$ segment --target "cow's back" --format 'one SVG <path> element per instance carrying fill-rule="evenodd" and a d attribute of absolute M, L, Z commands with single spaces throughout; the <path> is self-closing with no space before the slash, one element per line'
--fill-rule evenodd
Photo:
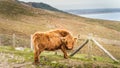
<path fill-rule="evenodd" d="M 37 47 L 43 48 L 47 50 L 54 50 L 59 49 L 59 48 L 62 43 L 60 37 L 61 36 L 57 33 L 53 32 L 46 32 L 42 33 L 40 32 L 36 32 L 33 37 L 34 41 L 33 39 L 34 43 L 35 43 L 39 46 Z"/>
<path fill-rule="evenodd" d="M 70 33 L 66 30 L 61 29 L 59 30 L 54 30 L 49 32 L 50 34 L 56 36 L 54 35 L 61 37 L 66 37 L 67 35 L 71 35 L 71 33 Z"/>

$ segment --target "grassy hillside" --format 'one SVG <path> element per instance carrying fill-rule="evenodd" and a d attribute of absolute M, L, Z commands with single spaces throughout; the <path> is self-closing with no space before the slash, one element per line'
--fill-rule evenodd
<path fill-rule="evenodd" d="M 105 58 L 109 60 L 107 61 L 105 61 L 103 57 L 97 57 L 99 56 L 94 57 L 98 60 L 96 61 L 97 60 L 92 61 L 87 58 L 86 59 L 84 54 L 75 54 L 77 55 L 69 59 L 64 59 L 62 53 L 60 52 L 59 51 L 57 55 L 53 52 L 42 52 L 40 61 L 41 63 L 38 65 L 34 65 L 32 64 L 33 60 L 33 52 L 30 51 L 30 49 L 26 48 L 23 50 L 22 51 L 16 50 L 12 47 L 10 47 L 0 46 L 0 56 L 1 54 L 0 59 L 1 57 L 0 62 L 2 61 L 1 66 L 1 67 L 8 68 L 22 68 L 20 67 L 25 68 L 38 68 L 42 66 L 44 68 L 109 68 L 107 67 L 112 68 L 118 68 L 120 67 L 119 63 L 115 63 L 108 58 Z"/>
<path fill-rule="evenodd" d="M 13 45 L 13 39 L 12 34 L 16 34 L 16 46 L 25 47 L 29 47 L 30 45 L 30 35 L 37 31 L 47 31 L 53 29 L 66 29 L 70 31 L 74 36 L 76 36 L 80 34 L 80 41 L 75 45 L 80 45 L 83 41 L 81 38 L 87 39 L 85 38 L 89 35 L 88 34 L 92 33 L 95 35 L 93 36 L 100 37 L 115 40 L 120 40 L 120 22 L 114 21 L 101 20 L 93 19 L 86 18 L 77 16 L 70 14 L 60 12 L 56 12 L 42 9 L 39 8 L 39 9 L 31 7 L 30 6 L 23 3 L 20 3 L 14 0 L 0 0 L 0 38 L 1 40 L 0 44 L 3 45 L 9 45 L 7 46 L 0 46 L 0 67 L 7 68 L 31 68 L 37 68 L 41 67 L 48 68 L 90 68 L 94 67 L 95 68 L 109 68 L 107 67 L 114 68 L 118 68 L 120 67 L 119 63 L 115 63 L 110 59 L 108 57 L 104 58 L 105 54 L 100 52 L 98 48 L 91 43 L 90 44 L 94 46 L 93 52 L 97 54 L 98 55 L 99 53 L 99 57 L 92 53 L 93 57 L 93 58 L 89 60 L 89 59 L 85 58 L 87 57 L 86 55 L 88 52 L 88 48 L 87 46 L 75 56 L 69 59 L 64 60 L 62 53 L 58 51 L 58 55 L 55 55 L 54 52 L 43 52 L 41 55 L 41 60 L 40 58 L 41 64 L 37 66 L 33 65 L 32 66 L 33 58 L 33 52 L 31 52 L 29 48 L 26 48 L 22 51 L 15 50 L 12 46 L 11 48 L 10 45 Z M 103 46 L 107 49 L 119 60 L 119 48 L 118 46 L 106 45 L 107 46 Z M 74 49 L 78 47 L 79 46 L 75 46 L 75 48 Z M 69 51 L 67 52 L 71 52 L 73 51 Z M 103 57 L 100 56 L 102 55 Z"/>
<path fill-rule="evenodd" d="M 86 21 L 85 19 L 86 23 L 92 24 L 94 25 L 94 24 L 103 26 L 108 28 L 113 29 L 120 32 L 120 22 L 116 21 L 101 20 L 97 19 L 96 20 L 90 19 L 86 19 Z M 93 23 L 91 23 L 91 22 L 92 22 Z"/>
<path fill-rule="evenodd" d="M 114 21 L 108 21 L 102 20 L 92 19 L 81 17 L 76 16 L 71 14 L 69 14 L 58 12 L 51 11 L 42 9 L 38 9 L 31 7 L 30 6 L 23 3 L 20 3 L 13 0 L 1 0 L 0 3 L 0 33 L 5 34 L 12 34 L 14 33 L 21 36 L 28 37 L 32 34 L 37 31 L 47 31 L 51 29 L 67 29 L 71 31 L 74 35 L 75 36 L 77 36 L 79 33 L 81 36 L 81 38 L 86 36 L 90 33 L 92 33 L 98 37 L 100 37 L 104 38 L 120 40 L 120 37 L 117 36 L 120 36 L 120 22 Z"/>
<path fill-rule="evenodd" d="M 9 0 L 11 1 L 0 1 L 0 14 L 10 17 L 16 16 L 19 15 L 32 15 L 32 11 L 31 13 L 29 9 L 25 9 L 27 8 L 22 6 L 24 5 L 19 4 L 15 1 Z"/>

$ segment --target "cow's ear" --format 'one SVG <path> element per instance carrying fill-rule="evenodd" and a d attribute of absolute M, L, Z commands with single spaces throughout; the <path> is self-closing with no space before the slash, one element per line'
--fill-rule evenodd
<path fill-rule="evenodd" d="M 77 38 L 74 38 L 74 42 L 76 42 Z"/>

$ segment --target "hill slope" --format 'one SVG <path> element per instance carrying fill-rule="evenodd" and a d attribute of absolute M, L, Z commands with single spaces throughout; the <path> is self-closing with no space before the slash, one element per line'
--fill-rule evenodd
<path fill-rule="evenodd" d="M 120 40 L 120 38 L 117 36 L 120 36 L 120 31 L 119 33 L 120 27 L 120 22 L 110 21 L 101 20 L 85 18 L 76 16 L 71 14 L 61 13 L 63 12 L 57 12 L 41 9 L 40 8 L 38 9 L 31 7 L 30 6 L 23 3 L 19 3 L 13 0 L 1 0 L 0 3 L 0 33 L 5 34 L 11 34 L 15 33 L 15 34 L 27 37 L 29 37 L 31 33 L 32 34 L 37 31 L 47 31 L 51 29 L 58 29 L 56 28 L 62 29 L 66 29 L 70 30 L 76 37 L 79 33 L 81 36 L 81 38 L 88 35 L 90 33 L 94 33 L 92 34 L 99 36 L 97 37 L 102 37 L 104 38 Z"/>
<path fill-rule="evenodd" d="M 5 0 L 1 1 L 0 2 L 0 14 L 4 15 L 5 16 L 11 17 L 11 16 L 24 15 L 32 15 L 32 12 L 30 12 L 30 9 L 26 9 L 26 7 L 20 4 L 15 1 L 9 0 L 11 1 L 5 1 L 7 0 L 3 1 Z"/>
<path fill-rule="evenodd" d="M 39 8 L 48 10 L 53 11 L 62 12 L 64 12 L 51 6 L 47 4 L 40 2 L 42 3 L 30 2 L 26 3 L 28 2 L 22 2 L 24 3 L 31 6 L 35 8 Z"/>

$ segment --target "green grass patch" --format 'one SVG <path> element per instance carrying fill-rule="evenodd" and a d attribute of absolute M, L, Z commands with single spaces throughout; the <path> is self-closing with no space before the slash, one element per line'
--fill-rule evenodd
<path fill-rule="evenodd" d="M 76 54 L 75 56 L 68 59 L 67 60 L 63 58 L 63 56 L 61 52 L 59 55 L 54 54 L 56 53 L 55 52 L 45 51 L 41 53 L 40 58 L 40 65 L 49 67 L 54 68 L 68 68 L 73 67 L 80 68 L 78 67 L 90 68 L 94 66 L 97 68 L 98 68 L 102 67 L 100 66 L 107 67 L 110 65 L 112 67 L 117 67 L 115 68 L 119 67 L 119 63 L 114 63 L 111 59 L 107 58 L 105 58 L 97 56 L 92 57 L 92 59 L 88 59 L 86 56 L 88 55 L 82 54 Z M 33 54 L 32 50 L 31 52 L 29 48 L 25 48 L 23 51 L 15 50 L 13 47 L 9 46 L 0 46 L 0 52 L 2 53 L 9 54 L 11 55 L 6 55 L 6 58 L 8 58 L 8 62 L 11 63 L 16 63 L 20 64 L 19 63 L 31 62 L 35 61 L 33 59 Z M 107 61 L 103 60 L 106 59 L 107 59 Z M 38 66 L 37 66 L 38 68 L 40 67 Z M 96 60 L 93 60 L 94 59 Z M 75 61 L 72 61 L 73 60 Z M 61 61 L 63 62 L 60 62 Z M 77 64 L 74 64 L 75 63 Z"/>

